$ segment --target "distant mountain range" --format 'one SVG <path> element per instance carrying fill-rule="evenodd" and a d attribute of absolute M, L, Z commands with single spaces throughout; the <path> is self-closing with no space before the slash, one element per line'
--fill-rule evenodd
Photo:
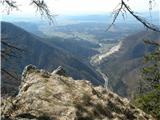
<path fill-rule="evenodd" d="M 58 38 L 53 38 L 51 39 L 56 39 L 57 42 L 54 44 L 54 40 L 51 43 L 45 41 L 41 38 L 33 34 L 28 32 L 23 29 L 16 26 L 11 23 L 5 22 L 1 22 L 1 32 L 2 36 L 6 36 L 7 38 L 7 42 L 15 46 L 24 50 L 23 52 L 19 53 L 17 57 L 14 57 L 10 58 L 10 62 L 2 59 L 2 67 L 9 70 L 14 71 L 16 71 L 20 75 L 25 66 L 29 64 L 33 64 L 39 67 L 39 68 L 43 68 L 48 70 L 51 71 L 55 69 L 55 68 L 59 66 L 63 66 L 66 70 L 70 76 L 71 76 L 75 79 L 85 79 L 90 80 L 93 84 L 98 85 L 103 83 L 103 80 L 93 71 L 91 67 L 83 62 L 76 56 L 68 50 L 70 44 L 67 44 L 66 49 L 64 49 L 58 45 Z M 19 81 L 12 80 L 8 80 L 3 77 L 2 82 L 2 94 L 6 92 L 13 92 L 18 88 L 19 82 Z M 2 48 L 3 50 L 3 45 Z M 77 51 L 80 52 L 82 51 Z"/>
<path fill-rule="evenodd" d="M 81 14 L 75 15 L 59 15 L 55 16 L 56 23 L 58 23 L 60 25 L 74 24 L 86 22 L 91 22 L 102 23 L 111 24 L 111 23 L 113 19 L 112 14 L 113 16 L 112 12 L 105 12 L 107 13 L 91 14 Z M 32 22 L 40 22 L 42 23 L 47 22 L 43 20 L 40 16 L 24 16 L 26 17 L 11 15 L 7 16 L 6 14 L 2 14 L 2 20 L 4 21 L 21 22 L 19 21 Z M 159 25 L 159 11 L 152 11 L 151 14 L 153 16 L 150 16 L 150 14 L 147 10 L 146 12 L 141 12 L 135 13 L 138 15 L 144 18 L 145 18 L 151 22 L 153 22 L 155 24 Z M 129 14 L 128 13 L 125 19 L 121 16 L 119 16 L 116 22 L 117 23 L 131 23 L 133 24 L 138 23 L 136 19 L 132 16 Z"/>
<path fill-rule="evenodd" d="M 151 52 L 153 49 L 154 48 L 150 46 L 145 44 L 143 41 L 144 40 L 151 40 L 160 42 L 160 34 L 155 32 L 149 31 L 142 31 L 144 32 L 139 32 L 135 34 L 129 36 L 125 38 L 122 42 L 122 46 L 119 51 L 107 58 L 106 59 L 100 66 L 101 69 L 103 73 L 105 73 L 109 78 L 109 82 L 115 92 L 123 96 L 131 96 L 137 90 L 138 84 L 140 77 L 140 69 L 143 67 L 144 63 L 143 57 L 147 52 Z"/>

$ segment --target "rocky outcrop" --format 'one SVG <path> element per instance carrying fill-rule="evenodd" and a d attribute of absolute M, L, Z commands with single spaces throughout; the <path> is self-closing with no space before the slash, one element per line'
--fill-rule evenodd
<path fill-rule="evenodd" d="M 95 87 L 89 82 L 85 80 L 74 80 L 70 77 L 66 77 L 61 75 L 56 74 L 52 74 L 46 71 L 37 69 L 35 66 L 29 65 L 24 70 L 22 78 L 22 81 L 19 92 L 17 96 L 4 99 L 2 99 L 2 106 L 1 104 L 2 114 L 1 112 L 2 119 L 9 120 L 153 120 L 153 118 L 145 113 L 139 109 L 130 104 L 128 100 L 124 98 L 122 98 L 108 90 L 100 86 L 99 87 Z"/>
<path fill-rule="evenodd" d="M 51 74 L 53 75 L 56 74 L 64 76 L 67 76 L 67 74 L 65 70 L 64 70 L 62 66 L 59 66 L 58 68 L 54 70 Z"/>

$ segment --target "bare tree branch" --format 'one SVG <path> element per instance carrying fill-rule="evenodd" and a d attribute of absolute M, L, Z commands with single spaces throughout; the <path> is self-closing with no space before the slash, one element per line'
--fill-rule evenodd
<path fill-rule="evenodd" d="M 115 22 L 120 13 L 121 12 L 122 12 L 122 16 L 124 17 L 124 13 L 129 12 L 135 19 L 141 23 L 147 28 L 151 30 L 156 32 L 160 32 L 160 27 L 159 29 L 156 25 L 152 24 L 149 22 L 144 18 L 137 15 L 136 14 L 133 10 L 132 12 L 132 9 L 123 1 L 125 0 L 121 0 L 121 3 L 117 5 L 121 6 L 116 10 L 116 12 L 114 14 L 113 21 L 112 22 L 107 29 L 107 31 L 110 29 Z M 152 7 L 150 5 L 150 11 Z M 150 3 L 151 5 L 151 2 Z"/>
<path fill-rule="evenodd" d="M 16 55 L 20 52 L 25 51 L 23 50 L 22 49 L 10 44 L 7 40 L 6 42 L 7 38 L 8 37 L 2 37 L 1 43 L 2 47 L 1 52 L 1 57 L 2 61 L 9 61 L 11 57 L 12 58 L 15 57 L 13 58 L 18 58 L 18 55 Z M 9 76 L 14 79 L 18 80 L 18 78 L 13 74 L 11 74 L 11 71 L 7 69 L 3 68 L 1 68 L 1 70 L 5 76 Z"/>
<path fill-rule="evenodd" d="M 150 45 L 159 46 L 160 46 L 160 43 L 150 40 L 143 40 L 144 42 L 145 43 Z"/>
<path fill-rule="evenodd" d="M 129 13 L 141 23 L 147 28 L 156 32 L 160 32 L 160 29 L 158 28 L 153 24 L 152 24 L 143 18 L 135 14 L 123 0 L 122 1 L 122 3 Z"/>
<path fill-rule="evenodd" d="M 1 50 L 2 60 L 3 58 L 3 57 L 7 59 L 7 57 L 16 57 L 14 58 L 18 57 L 12 53 L 14 52 L 9 49 L 4 49 L 6 50 Z"/>
<path fill-rule="evenodd" d="M 9 38 L 5 37 L 2 36 L 1 40 L 2 38 L 1 43 L 2 48 L 1 51 L 1 56 L 2 60 L 7 60 L 11 57 L 13 57 L 17 58 L 18 57 L 17 53 L 25 51 L 23 49 L 19 48 L 16 46 L 12 45 L 12 43 L 10 43 L 6 40 Z"/>
<path fill-rule="evenodd" d="M 17 49 L 15 50 L 23 51 L 23 50 L 19 48 L 9 44 L 10 43 L 8 43 L 4 41 L 3 40 L 2 38 L 1 43 L 2 44 L 12 49 Z"/>
<path fill-rule="evenodd" d="M 5 5 L 5 10 L 6 10 L 8 14 L 14 9 L 16 10 L 20 10 L 18 8 L 17 2 L 12 0 L 1 0 L 0 2 L 4 7 Z"/>
<path fill-rule="evenodd" d="M 3 68 L 1 68 L 1 72 L 3 72 L 5 74 L 9 75 L 10 77 L 15 79 L 18 80 L 18 78 L 13 75 L 7 70 L 6 70 Z"/>
<path fill-rule="evenodd" d="M 116 13 L 114 13 L 114 17 L 112 22 L 107 29 L 107 31 L 112 27 L 120 13 L 121 10 L 123 6 L 122 4 L 118 4 L 120 5 L 120 9 L 119 7 L 118 10 L 113 11 Z"/>
<path fill-rule="evenodd" d="M 52 15 L 47 5 L 44 1 L 45 0 L 31 0 L 30 6 L 31 5 L 33 5 L 36 9 L 37 13 L 38 11 L 42 17 L 46 17 L 49 21 L 49 23 L 54 23 L 54 19 L 55 15 Z M 1 0 L 0 3 L 1 4 L 4 6 L 5 6 L 5 10 L 3 11 L 7 11 L 7 12 L 9 15 L 11 11 L 15 9 L 15 10 L 19 10 L 18 6 L 16 1 L 10 0 Z"/>
<path fill-rule="evenodd" d="M 45 0 L 32 0 L 31 5 L 34 5 L 35 6 L 37 11 L 38 11 L 43 18 L 43 16 L 49 19 L 50 23 L 54 23 L 54 15 L 52 15 L 47 5 L 44 1 Z"/>

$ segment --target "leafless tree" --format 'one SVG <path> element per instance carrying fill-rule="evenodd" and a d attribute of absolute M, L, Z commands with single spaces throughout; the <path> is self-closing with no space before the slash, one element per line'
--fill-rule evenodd
<path fill-rule="evenodd" d="M 52 15 L 47 5 L 44 0 L 30 0 L 30 4 L 28 5 L 31 5 L 35 7 L 37 12 L 39 12 L 41 16 L 47 18 L 49 21 L 49 23 L 54 23 L 54 15 Z M 13 0 L 2 0 L 0 1 L 1 5 L 3 5 L 5 7 L 4 11 L 7 11 L 8 15 L 12 10 L 19 10 L 19 6 L 16 0 L 15 1 Z"/>

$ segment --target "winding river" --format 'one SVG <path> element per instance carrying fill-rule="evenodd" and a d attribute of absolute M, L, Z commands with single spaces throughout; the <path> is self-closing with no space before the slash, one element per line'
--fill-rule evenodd
<path fill-rule="evenodd" d="M 118 52 L 120 49 L 122 45 L 122 41 L 121 40 L 118 44 L 112 47 L 108 50 L 108 52 L 101 54 L 102 53 L 95 55 L 96 57 L 96 59 L 90 61 L 91 64 L 102 77 L 104 80 L 105 81 L 104 86 L 107 90 L 108 89 L 109 81 L 109 79 L 107 75 L 100 70 L 101 69 L 96 66 L 103 62 L 104 58 L 105 59 L 116 52 Z"/>

